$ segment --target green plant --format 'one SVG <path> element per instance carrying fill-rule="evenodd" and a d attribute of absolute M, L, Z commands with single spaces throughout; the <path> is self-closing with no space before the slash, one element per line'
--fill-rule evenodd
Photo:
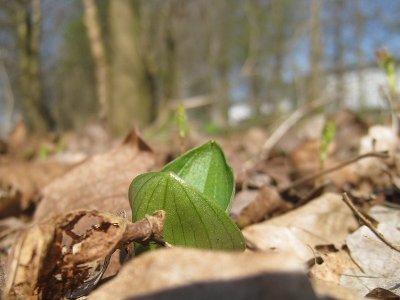
<path fill-rule="evenodd" d="M 166 219 L 164 227 L 164 238 L 169 244 L 182 246 L 224 250 L 244 250 L 245 246 L 244 239 L 236 224 L 231 220 L 227 213 L 230 207 L 234 192 L 234 180 L 232 170 L 227 163 L 223 151 L 216 142 L 211 141 L 184 154 L 165 166 L 160 172 L 152 172 L 143 174 L 136 177 L 131 184 L 129 191 L 129 197 L 134 222 L 158 209 L 166 210 Z"/>
<path fill-rule="evenodd" d="M 397 95 L 397 90 L 396 81 L 397 83 L 396 75 L 396 71 L 394 59 L 387 49 L 383 49 L 378 51 L 377 50 L 376 55 L 377 59 L 380 66 L 384 71 L 386 76 L 386 78 L 390 93 L 393 97 Z"/>
<path fill-rule="evenodd" d="M 321 170 L 324 169 L 325 162 L 328 155 L 328 149 L 330 145 L 334 139 L 336 134 L 336 124 L 332 121 L 327 121 L 325 125 L 322 132 L 320 147 L 320 154 L 319 152 L 320 160 L 320 164 Z"/>
<path fill-rule="evenodd" d="M 177 120 L 179 131 L 179 137 L 182 139 L 186 138 L 189 132 L 189 129 L 187 123 L 186 110 L 184 104 L 183 105 L 182 103 L 178 105 L 177 112 Z"/>

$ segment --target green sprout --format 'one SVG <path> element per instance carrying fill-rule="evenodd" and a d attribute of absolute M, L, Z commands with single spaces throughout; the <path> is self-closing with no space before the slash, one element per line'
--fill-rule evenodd
<path fill-rule="evenodd" d="M 223 151 L 215 141 L 211 141 L 199 147 L 189 151 L 167 165 L 159 172 L 152 172 L 139 175 L 132 181 L 129 191 L 129 198 L 134 222 L 157 210 L 163 209 L 166 213 L 166 218 L 164 226 L 164 240 L 172 245 L 219 250 L 245 250 L 245 244 L 243 236 L 237 225 L 231 219 L 228 214 L 234 193 L 234 179 L 232 169 L 227 163 Z M 139 251 L 144 251 L 142 245 Z M 157 247 L 152 244 L 151 248 Z"/>
<path fill-rule="evenodd" d="M 384 71 L 386 75 L 386 78 L 390 92 L 391 96 L 397 96 L 396 77 L 395 63 L 392 56 L 387 49 L 383 49 L 376 52 L 376 56 L 379 64 Z"/>
<path fill-rule="evenodd" d="M 178 105 L 177 110 L 177 119 L 179 131 L 179 136 L 181 139 L 185 139 L 187 136 L 189 131 L 187 123 L 186 110 L 184 104 L 183 105 L 182 103 Z"/>
<path fill-rule="evenodd" d="M 336 124 L 332 121 L 327 121 L 323 129 L 321 139 L 319 157 L 320 155 L 320 163 L 321 169 L 324 169 L 324 165 L 328 155 L 328 149 L 330 145 L 334 139 L 336 134 Z"/>

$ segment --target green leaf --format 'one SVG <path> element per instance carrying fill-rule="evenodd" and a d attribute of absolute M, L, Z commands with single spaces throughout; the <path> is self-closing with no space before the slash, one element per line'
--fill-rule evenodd
<path fill-rule="evenodd" d="M 134 221 L 141 219 L 146 215 L 160 209 L 166 211 L 166 219 L 164 227 L 164 239 L 173 245 L 222 250 L 244 250 L 245 246 L 244 239 L 241 232 L 224 210 L 201 193 L 187 184 L 180 178 L 172 172 L 154 172 L 140 175 L 132 181 L 129 191 L 129 197 Z"/>
<path fill-rule="evenodd" d="M 222 209 L 228 211 L 234 194 L 234 179 L 232 170 L 227 163 L 223 152 L 219 145 L 214 141 L 211 141 L 197 148 L 193 149 L 166 165 L 161 171 L 166 172 L 173 172 L 185 181 L 189 185 L 195 188 L 210 199 L 215 201 Z"/>

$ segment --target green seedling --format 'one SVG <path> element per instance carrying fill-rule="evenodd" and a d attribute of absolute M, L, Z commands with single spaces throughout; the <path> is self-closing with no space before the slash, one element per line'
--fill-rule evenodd
<path fill-rule="evenodd" d="M 209 198 L 214 200 L 224 211 L 229 211 L 231 202 L 234 194 L 234 179 L 232 170 L 227 163 L 223 152 L 217 143 L 211 141 L 186 153 L 165 166 L 161 171 L 166 172 L 173 172 L 186 182 L 189 185 L 195 188 Z"/>
<path fill-rule="evenodd" d="M 164 226 L 164 240 L 172 245 L 220 250 L 244 250 L 245 246 L 244 239 L 240 230 L 227 214 L 234 194 L 234 182 L 232 170 L 227 163 L 223 152 L 217 143 L 211 141 L 186 153 L 167 165 L 159 172 L 153 172 L 140 175 L 132 181 L 129 191 L 129 197 L 134 222 L 140 219 L 156 210 L 163 209 L 166 213 L 166 218 Z"/>
<path fill-rule="evenodd" d="M 334 139 L 336 134 L 336 124 L 332 121 L 328 121 L 325 125 L 322 132 L 320 148 L 320 154 L 319 152 L 320 158 L 320 162 L 321 170 L 324 169 L 325 162 L 327 158 L 328 154 L 328 149 L 330 145 Z"/>
<path fill-rule="evenodd" d="M 381 50 L 376 52 L 376 56 L 379 64 L 385 73 L 389 89 L 392 96 L 397 96 L 396 75 L 395 63 L 392 56 L 387 49 L 383 49 Z"/>
<path fill-rule="evenodd" d="M 183 105 L 182 103 L 178 105 L 177 110 L 177 119 L 179 131 L 179 136 L 181 139 L 185 139 L 188 135 L 189 131 L 187 123 L 186 110 L 184 104 Z"/>

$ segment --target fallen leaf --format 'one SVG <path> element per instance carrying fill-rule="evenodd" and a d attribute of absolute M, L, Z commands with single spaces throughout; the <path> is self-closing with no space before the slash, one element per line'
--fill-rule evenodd
<path fill-rule="evenodd" d="M 341 196 L 336 194 L 327 193 L 299 208 L 280 216 L 264 222 L 246 227 L 243 231 L 247 244 L 255 249 L 264 250 L 274 249 L 282 251 L 292 251 L 302 260 L 307 261 L 315 256 L 311 248 L 320 244 L 334 244 L 338 249 L 343 244 L 349 232 L 353 229 L 357 228 L 357 224 L 351 212 L 341 200 Z"/>
<path fill-rule="evenodd" d="M 201 250 L 173 248 L 153 251 L 138 257 L 126 264 L 117 277 L 104 285 L 89 295 L 89 299 L 103 300 L 108 299 L 228 299 L 317 299 L 304 272 L 304 267 L 299 260 L 287 253 L 229 253 Z"/>
<path fill-rule="evenodd" d="M 246 190 L 248 189 L 240 191 L 235 195 L 230 212 L 230 215 L 234 218 L 236 218 L 242 211 L 242 210 L 255 200 L 258 194 L 258 190 Z"/>
<path fill-rule="evenodd" d="M 310 270 L 310 275 L 312 279 L 323 280 L 321 281 L 330 282 L 339 286 L 341 277 L 349 267 L 357 268 L 350 256 L 346 251 L 342 250 L 337 252 L 323 254 L 316 251 L 316 255 L 320 256 L 322 258 L 322 262 L 313 265 Z"/>
<path fill-rule="evenodd" d="M 366 297 L 370 298 L 388 300 L 399 300 L 400 298 L 399 296 L 393 293 L 388 290 L 380 288 L 375 288 L 366 295 Z"/>
<path fill-rule="evenodd" d="M 314 290 L 319 297 L 323 299 L 335 299 L 356 300 L 360 300 L 365 299 L 364 297 L 360 297 L 359 295 L 349 288 L 344 287 L 334 283 L 320 280 L 316 279 L 312 279 L 312 283 Z"/>
<path fill-rule="evenodd" d="M 60 176 L 71 169 L 71 165 L 58 163 L 51 161 L 38 161 L 34 162 L 18 161 L 11 161 L 11 162 L 0 164 L 0 217 L 5 217 L 18 214 L 22 211 L 27 209 L 33 204 L 37 203 L 40 197 L 39 195 L 42 188 L 54 179 Z"/>
<path fill-rule="evenodd" d="M 375 288 L 384 288 L 400 296 L 399 277 L 400 279 L 400 253 L 387 245 L 377 238 L 375 234 L 366 226 L 362 226 L 347 238 L 347 244 L 352 258 L 361 269 L 361 271 L 351 268 L 349 268 L 341 278 L 341 284 L 352 288 L 358 291 L 363 296 Z M 400 244 L 399 232 L 396 225 L 383 223 L 379 223 L 377 229 L 390 241 L 394 244 Z"/>
<path fill-rule="evenodd" d="M 240 211 L 239 215 L 235 216 L 234 219 L 237 223 L 240 228 L 256 223 L 262 220 L 271 215 L 275 212 L 280 209 L 287 209 L 290 205 L 281 199 L 280 195 L 275 187 L 271 186 L 264 186 L 259 190 L 255 199 Z"/>
<path fill-rule="evenodd" d="M 123 144 L 122 144 L 108 153 L 96 155 L 79 165 L 63 176 L 53 181 L 43 189 L 43 198 L 36 210 L 34 220 L 41 220 L 47 217 L 76 209 L 85 208 L 85 209 L 96 210 L 118 214 L 125 213 L 128 219 L 131 219 L 131 212 L 128 199 L 128 191 L 131 181 L 139 174 L 149 171 L 154 166 L 154 156 L 150 149 L 134 131 L 128 135 Z"/>

